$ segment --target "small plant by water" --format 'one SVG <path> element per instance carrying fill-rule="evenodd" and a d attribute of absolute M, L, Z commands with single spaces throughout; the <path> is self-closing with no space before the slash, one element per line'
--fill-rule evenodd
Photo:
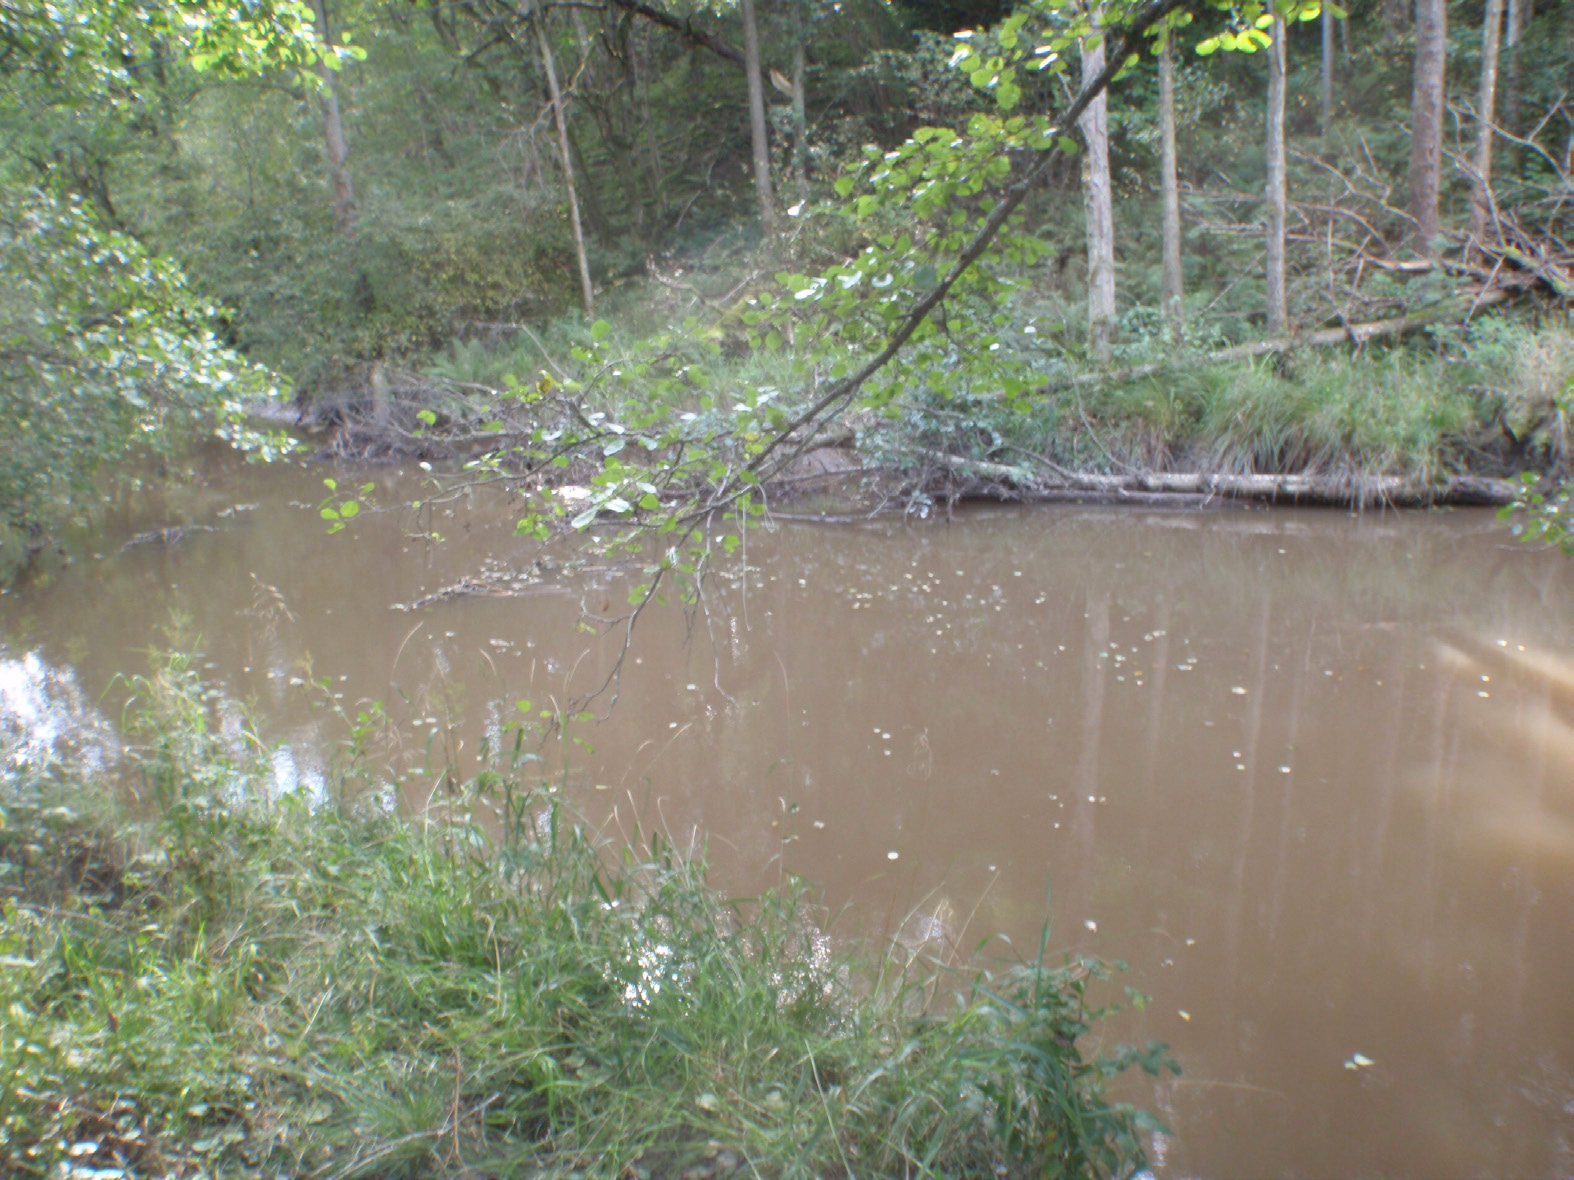
<path fill-rule="evenodd" d="M 1127 1067 L 1166 1068 L 1160 1047 L 1095 1056 L 1084 1050 L 1105 968 L 1091 960 L 1025 962 L 961 975 L 849 952 L 820 931 L 812 898 L 797 884 L 741 902 L 709 886 L 703 867 L 653 836 L 617 850 L 593 836 L 533 773 L 523 731 L 461 790 L 413 819 L 376 806 L 318 806 L 275 790 L 266 748 L 242 727 L 216 725 L 208 691 L 179 658 L 137 682 L 118 785 L 86 762 L 7 761 L 0 797 L 0 1173 L 22 1177 L 635 1177 L 943 1175 L 1128 1176 L 1140 1165 L 1139 1113 L 1107 1099 L 1105 1083 Z"/>

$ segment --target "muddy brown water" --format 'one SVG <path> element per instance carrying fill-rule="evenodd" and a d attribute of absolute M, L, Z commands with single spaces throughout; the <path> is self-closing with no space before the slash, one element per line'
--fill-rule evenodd
<path fill-rule="evenodd" d="M 1172 1128 L 1151 1143 L 1160 1177 L 1574 1177 L 1574 561 L 1517 547 L 1488 515 L 1136 510 L 1066 507 L 970 514 L 949 523 L 758 527 L 707 588 L 708 613 L 653 607 L 638 623 L 613 716 L 548 749 L 570 791 L 591 814 L 709 849 L 719 881 L 745 892 L 796 873 L 815 883 L 841 924 L 967 954 L 992 933 L 1030 951 L 1049 915 L 1053 954 L 1082 950 L 1130 964 L 1122 980 L 1153 998 L 1104 1030 L 1109 1038 L 1167 1040 L 1184 1068 L 1181 1078 L 1127 1088 Z M 553 571 L 526 596 L 453 598 L 412 610 L 392 609 L 484 570 L 523 567 L 534 551 L 511 533 L 516 505 L 483 490 L 425 510 L 369 511 L 337 537 L 318 518 L 323 476 L 376 479 L 387 506 L 429 494 L 422 474 L 247 466 L 217 458 L 178 489 L 132 496 L 72 566 L 0 597 L 0 709 L 39 742 L 115 716 L 114 673 L 146 667 L 147 650 L 200 635 L 201 666 L 229 697 L 252 704 L 273 740 L 280 783 L 320 791 L 336 738 L 309 684 L 326 679 L 348 709 L 378 699 L 401 726 L 396 762 L 415 765 L 433 748 L 471 751 L 524 700 L 565 705 L 607 678 L 622 642 L 590 620 L 618 614 L 632 579 L 623 568 Z M 132 536 L 174 524 L 185 534 L 120 548 Z"/>

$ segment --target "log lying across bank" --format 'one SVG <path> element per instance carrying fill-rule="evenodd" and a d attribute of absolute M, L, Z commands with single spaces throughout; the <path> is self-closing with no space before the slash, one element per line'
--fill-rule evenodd
<path fill-rule="evenodd" d="M 927 453 L 921 459 L 932 466 L 984 481 L 998 489 L 1000 497 L 1020 501 L 1093 498 L 1115 502 L 1134 497 L 1151 502 L 1160 497 L 1195 500 L 1224 499 L 1295 505 L 1361 508 L 1380 507 L 1501 506 L 1514 502 L 1520 486 L 1510 480 L 1473 476 L 1452 476 L 1433 483 L 1400 476 L 1225 474 L 1150 472 L 1123 474 L 1057 472 L 1042 474 L 1027 467 L 972 460 L 947 454 Z"/>

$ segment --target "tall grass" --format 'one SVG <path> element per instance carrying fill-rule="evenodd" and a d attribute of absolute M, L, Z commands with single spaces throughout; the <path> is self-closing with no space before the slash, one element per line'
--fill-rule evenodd
<path fill-rule="evenodd" d="M 1136 1112 L 1106 1100 L 1105 1081 L 1131 1064 L 1160 1069 L 1159 1049 L 1089 1058 L 1080 1047 L 1099 1012 L 1087 991 L 1103 974 L 1095 962 L 1024 963 L 955 978 L 838 949 L 815 925 L 813 900 L 796 885 L 749 901 L 727 900 L 705 882 L 704 868 L 652 838 L 619 850 L 599 842 L 544 788 L 532 784 L 522 735 L 441 809 L 413 819 L 274 798 L 265 750 L 245 733 L 214 726 L 201 682 L 179 661 L 136 684 L 140 702 L 125 763 L 132 792 L 113 808 L 110 788 L 67 767 L 11 769 L 0 810 L 0 1173 L 19 1176 L 609 1177 L 935 1175 L 1127 1176 L 1141 1159 Z"/>

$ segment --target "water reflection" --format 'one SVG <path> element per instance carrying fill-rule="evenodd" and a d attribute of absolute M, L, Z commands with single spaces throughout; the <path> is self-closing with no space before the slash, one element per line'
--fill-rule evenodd
<path fill-rule="evenodd" d="M 711 584 L 709 615 L 655 609 L 642 621 L 613 718 L 541 750 L 589 810 L 628 829 L 659 830 L 679 848 L 707 844 L 726 885 L 744 892 L 798 872 L 822 887 L 838 933 L 888 934 L 910 951 L 969 951 L 994 930 L 1027 951 L 1036 946 L 1051 886 L 1054 953 L 1081 948 L 1131 963 L 1129 981 L 1155 998 L 1116 1032 L 1171 1041 L 1187 1072 L 1147 1094 L 1177 1133 L 1157 1146 L 1161 1176 L 1570 1176 L 1574 1057 L 1574 683 L 1569 562 L 1504 545 L 1487 515 L 1168 514 L 1059 508 L 908 529 L 899 525 L 750 532 L 747 561 Z M 467 761 L 523 712 L 564 707 L 606 681 L 623 638 L 582 630 L 584 615 L 611 617 L 628 591 L 616 569 L 519 597 L 444 597 L 414 611 L 394 611 L 493 563 L 518 570 L 534 560 L 506 505 L 477 494 L 416 519 L 373 511 L 329 539 L 310 512 L 316 471 L 232 474 L 227 488 L 194 490 L 180 520 L 215 525 L 171 547 L 118 552 L 0 601 L 12 651 L 38 651 L 96 694 L 154 644 L 172 609 L 185 613 L 231 698 L 257 703 L 290 752 L 279 776 L 318 783 L 332 756 L 327 701 L 352 715 L 381 700 L 393 725 L 392 764 L 415 768 L 436 755 Z M 169 504 L 147 504 L 127 533 L 168 522 Z M 260 505 L 240 518 L 216 515 L 237 498 Z"/>
<path fill-rule="evenodd" d="M 13 770 L 28 765 L 39 767 L 64 758 L 78 759 L 96 771 L 102 771 L 112 758 L 112 735 L 102 714 L 85 698 L 73 668 L 49 665 L 35 650 L 10 658 L 0 647 L 0 751 Z"/>

